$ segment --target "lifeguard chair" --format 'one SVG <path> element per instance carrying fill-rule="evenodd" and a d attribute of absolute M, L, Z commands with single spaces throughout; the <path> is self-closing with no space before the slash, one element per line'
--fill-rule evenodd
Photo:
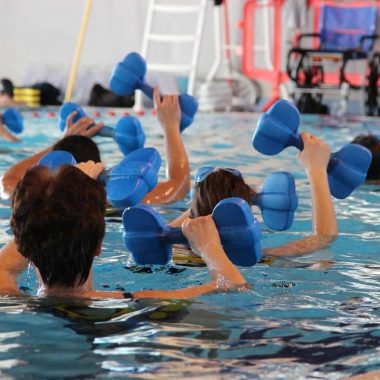
<path fill-rule="evenodd" d="M 322 102 L 324 95 L 331 95 L 340 98 L 340 105 L 336 111 L 337 115 L 346 113 L 350 90 L 357 90 L 366 88 L 366 80 L 365 75 L 367 66 L 375 41 L 379 37 L 375 34 L 377 15 L 377 5 L 375 1 L 340 2 L 326 1 L 313 1 L 316 22 L 319 12 L 319 33 L 310 33 L 300 34 L 296 40 L 296 46 L 289 51 L 287 62 L 287 72 L 292 82 L 288 93 L 296 103 L 301 112 L 328 113 L 328 109 Z M 365 61 L 364 69 L 358 74 L 349 73 L 347 68 L 351 61 Z M 301 44 L 306 40 L 312 41 L 312 47 L 305 47 Z"/>

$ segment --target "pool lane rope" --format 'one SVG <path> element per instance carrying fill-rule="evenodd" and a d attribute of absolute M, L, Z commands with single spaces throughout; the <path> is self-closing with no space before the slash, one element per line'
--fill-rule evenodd
<path fill-rule="evenodd" d="M 74 55 L 72 62 L 69 79 L 68 84 L 66 90 L 64 101 L 67 102 L 71 100 L 73 88 L 76 80 L 78 68 L 84 40 L 89 18 L 92 5 L 92 0 L 86 0 L 82 21 L 77 41 L 76 49 Z"/>

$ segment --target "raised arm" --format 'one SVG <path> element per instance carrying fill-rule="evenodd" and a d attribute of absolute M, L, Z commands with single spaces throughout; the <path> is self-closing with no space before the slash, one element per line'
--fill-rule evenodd
<path fill-rule="evenodd" d="M 149 203 L 169 203 L 183 198 L 189 190 L 190 186 L 190 171 L 188 157 L 182 139 L 179 126 L 181 117 L 178 96 L 174 95 L 165 96 L 161 99 L 158 89 L 156 87 L 154 93 L 154 98 L 157 110 L 157 116 L 159 121 L 163 128 L 165 139 L 166 163 L 166 180 L 158 184 L 153 191 L 146 195 L 142 202 Z"/>
<path fill-rule="evenodd" d="M 221 244 L 220 238 L 214 222 L 211 215 L 203 217 L 199 217 L 195 219 L 186 218 L 182 225 L 182 230 L 186 237 L 192 249 L 203 258 L 211 275 L 211 281 L 205 284 L 181 289 L 169 290 L 146 290 L 133 293 L 133 298 L 191 298 L 196 297 L 202 294 L 217 290 L 225 290 L 245 288 L 247 284 L 243 276 L 227 257 Z"/>
<path fill-rule="evenodd" d="M 18 182 L 24 175 L 27 169 L 37 164 L 38 162 L 44 155 L 52 150 L 53 146 L 49 146 L 49 147 L 17 163 L 4 172 L 0 179 L 0 192 L 1 198 L 9 198 Z M 94 135 L 103 127 L 103 123 L 95 124 L 92 118 L 86 117 L 82 118 L 75 123 L 72 122 L 76 112 L 72 112 L 68 117 L 65 131 L 63 138 L 72 135 L 81 135 L 89 137 Z M 91 128 L 88 127 L 93 124 Z"/>
<path fill-rule="evenodd" d="M 25 270 L 29 262 L 18 252 L 14 239 L 1 248 L 0 253 L 0 294 L 9 295 L 15 295 L 20 294 L 17 282 L 18 275 L 24 270 Z"/>
<path fill-rule="evenodd" d="M 303 151 L 299 153 L 299 160 L 304 167 L 310 183 L 312 203 L 312 234 L 302 239 L 294 241 L 282 246 L 274 248 L 267 248 L 263 250 L 264 255 L 279 256 L 286 256 L 297 255 L 307 253 L 321 249 L 328 245 L 331 241 L 335 239 L 338 233 L 335 209 L 331 196 L 327 176 L 327 167 L 330 157 L 330 150 L 326 143 L 303 131 L 301 135 L 304 143 L 304 147 Z"/>

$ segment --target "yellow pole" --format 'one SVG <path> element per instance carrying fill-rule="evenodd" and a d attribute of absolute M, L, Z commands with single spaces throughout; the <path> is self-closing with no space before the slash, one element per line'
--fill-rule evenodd
<path fill-rule="evenodd" d="M 79 65 L 80 57 L 84 40 L 91 8 L 92 4 L 92 0 L 86 0 L 80 31 L 78 36 L 76 48 L 72 62 L 69 79 L 68 84 L 66 90 L 64 101 L 66 102 L 70 101 L 72 94 L 73 88 L 76 80 L 77 74 L 77 70 Z"/>

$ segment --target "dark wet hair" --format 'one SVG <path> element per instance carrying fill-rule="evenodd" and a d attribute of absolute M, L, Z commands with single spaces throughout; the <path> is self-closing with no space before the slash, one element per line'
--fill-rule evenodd
<path fill-rule="evenodd" d="M 208 174 L 202 182 L 195 184 L 194 193 L 191 203 L 190 212 L 190 216 L 194 218 L 200 216 L 205 216 L 211 214 L 214 208 L 218 202 L 226 198 L 233 197 L 239 197 L 245 200 L 250 204 L 252 203 L 252 197 L 256 194 L 255 190 L 245 183 L 243 178 L 234 174 L 230 171 L 219 168 Z"/>
<path fill-rule="evenodd" d="M 10 80 L 6 78 L 2 78 L 0 81 L 0 94 L 5 95 L 9 95 L 7 96 L 13 97 L 14 88 L 13 84 Z"/>
<path fill-rule="evenodd" d="M 380 141 L 378 137 L 370 134 L 363 134 L 356 136 L 352 143 L 359 144 L 369 149 L 372 154 L 372 158 L 370 166 L 367 172 L 366 179 L 369 180 L 376 180 L 380 179 Z"/>
<path fill-rule="evenodd" d="M 88 277 L 94 258 L 104 236 L 105 228 L 104 218 L 106 203 L 106 196 L 104 188 L 95 180 L 91 178 L 75 167 L 66 165 L 54 172 L 45 167 L 35 166 L 28 170 L 16 187 L 12 197 L 12 206 L 13 210 L 10 223 L 19 252 L 37 267 L 44 283 L 48 286 L 58 285 L 68 287 L 73 287 L 84 283 Z"/>
<path fill-rule="evenodd" d="M 55 144 L 53 146 L 52 150 L 63 150 L 68 152 L 72 154 L 78 163 L 81 162 L 86 162 L 90 160 L 94 161 L 96 163 L 101 162 L 100 153 L 97 144 L 90 138 L 85 136 L 79 135 L 70 135 L 60 140 Z"/>

